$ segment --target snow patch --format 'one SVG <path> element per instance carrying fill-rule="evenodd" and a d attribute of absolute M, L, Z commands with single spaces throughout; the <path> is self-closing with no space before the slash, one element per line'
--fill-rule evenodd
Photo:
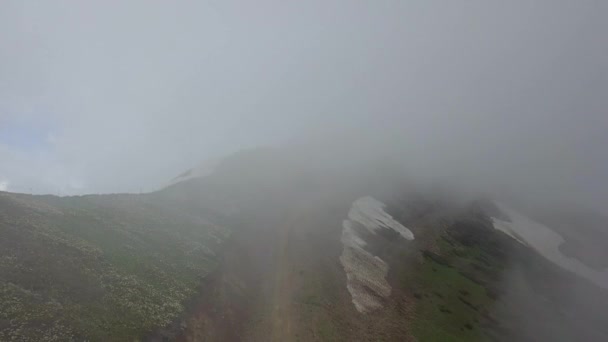
<path fill-rule="evenodd" d="M 387 213 L 384 210 L 385 205 L 381 202 L 369 196 L 359 198 L 359 199 L 354 202 L 348 214 L 348 218 L 352 221 L 359 223 L 369 230 L 372 234 L 376 234 L 376 230 L 380 228 L 389 228 L 394 230 L 407 240 L 413 240 L 414 236 L 412 232 L 395 220 Z"/>
<path fill-rule="evenodd" d="M 360 237 L 357 234 L 353 229 L 352 222 L 348 220 L 343 220 L 343 228 L 341 242 L 346 246 L 353 246 L 364 247 L 367 243 Z"/>
<path fill-rule="evenodd" d="M 347 288 L 352 297 L 352 301 L 358 311 L 364 313 L 378 309 L 382 307 L 381 298 L 385 298 L 389 296 L 391 292 L 391 288 L 386 279 L 389 267 L 383 260 L 359 247 L 355 247 L 345 246 L 342 254 L 340 257 L 340 261 L 344 268 L 347 278 Z"/>
<path fill-rule="evenodd" d="M 351 295 L 353 304 L 360 313 L 367 313 L 382 307 L 382 298 L 388 297 L 391 292 L 391 288 L 386 279 L 389 267 L 382 259 L 365 250 L 366 242 L 358 233 L 355 228 L 355 223 L 359 224 L 372 234 L 376 234 L 376 230 L 382 228 L 392 229 L 408 240 L 413 240 L 414 236 L 411 231 L 392 218 L 389 214 L 384 211 L 384 204 L 371 197 L 361 197 L 353 203 L 348 214 L 348 219 L 344 220 L 341 241 L 344 247 L 342 254 L 339 258 L 347 277 L 347 289 Z"/>
<path fill-rule="evenodd" d="M 510 225 L 510 222 L 501 220 L 496 218 L 492 217 L 493 223 L 493 227 L 497 230 L 498 230 L 504 233 L 517 241 L 522 244 L 526 246 L 528 246 L 528 244 L 514 231 Z"/>
<path fill-rule="evenodd" d="M 509 235 L 521 243 L 535 250 L 544 257 L 562 268 L 578 275 L 590 281 L 603 288 L 608 289 L 608 269 L 600 272 L 592 269 L 576 259 L 562 254 L 558 247 L 566 241 L 558 233 L 546 226 L 518 213 L 505 205 L 497 203 L 497 205 L 501 211 L 507 214 L 511 222 L 504 221 L 493 217 L 493 224 L 495 229 L 502 231 Z"/>

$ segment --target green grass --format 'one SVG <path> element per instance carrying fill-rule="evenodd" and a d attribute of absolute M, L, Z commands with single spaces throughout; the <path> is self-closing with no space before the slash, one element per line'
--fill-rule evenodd
<path fill-rule="evenodd" d="M 413 335 L 420 341 L 474 341 L 483 339 L 484 335 L 480 324 L 484 319 L 484 315 L 494 304 L 494 299 L 489 295 L 490 291 L 485 284 L 489 284 L 502 270 L 503 264 L 500 258 L 487 252 L 483 246 L 473 244 L 468 246 L 461 244 L 447 233 L 436 239 L 442 256 L 427 254 L 416 270 L 408 276 L 413 278 L 405 280 L 416 298 L 415 318 L 412 324 Z"/>
<path fill-rule="evenodd" d="M 150 196 L 114 195 L 65 198 L 18 195 L 1 195 L 0 203 L 0 341 L 55 341 L 88 340 L 135 341 L 147 332 L 170 323 L 183 309 L 184 302 L 195 294 L 202 278 L 214 268 L 217 261 L 215 255 L 230 232 L 203 219 L 182 214 L 175 209 L 157 205 Z"/>
<path fill-rule="evenodd" d="M 316 264 L 315 269 L 300 270 L 297 274 L 298 289 L 294 296 L 293 306 L 298 312 L 298 317 L 300 324 L 308 327 L 303 336 L 296 336 L 296 341 L 308 341 L 312 340 L 323 341 L 341 341 L 345 339 L 338 323 L 332 315 L 334 312 L 333 304 L 338 301 L 339 292 L 344 285 L 341 283 L 337 283 L 331 268 L 326 263 Z"/>
<path fill-rule="evenodd" d="M 433 260 L 426 258 L 417 274 L 417 287 L 414 291 L 419 298 L 416 304 L 416 318 L 412 325 L 414 335 L 421 341 L 471 341 L 479 339 L 478 319 L 480 310 L 486 307 L 492 302 L 486 293 L 485 288 L 462 275 L 457 269 L 439 264 Z M 464 303 L 463 299 L 470 304 Z"/>

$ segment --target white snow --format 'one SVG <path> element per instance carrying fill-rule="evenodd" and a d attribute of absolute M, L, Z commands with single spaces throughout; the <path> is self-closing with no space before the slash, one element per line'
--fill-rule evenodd
<path fill-rule="evenodd" d="M 347 278 L 347 288 L 352 297 L 352 301 L 358 311 L 364 313 L 383 307 L 380 298 L 385 298 L 389 296 L 391 292 L 391 288 L 386 279 L 389 267 L 384 261 L 359 247 L 355 247 L 345 246 L 342 254 L 340 257 L 340 261 L 344 268 Z"/>
<path fill-rule="evenodd" d="M 508 221 L 503 221 L 499 219 L 495 218 L 492 218 L 493 222 L 493 225 L 495 229 L 503 232 L 522 244 L 528 246 L 526 242 L 514 231 Z"/>
<path fill-rule="evenodd" d="M 357 234 L 353 229 L 352 222 L 348 220 L 343 220 L 343 228 L 341 242 L 346 246 L 351 246 L 364 247 L 367 243 L 360 237 Z"/>
<path fill-rule="evenodd" d="M 557 233 L 548 227 L 529 218 L 520 214 L 514 210 L 503 204 L 496 203 L 500 210 L 510 218 L 511 222 L 504 221 L 496 218 L 492 218 L 494 227 L 499 230 L 504 232 L 520 242 L 534 249 L 544 257 L 557 265 L 590 281 L 603 288 L 608 288 L 608 269 L 599 272 L 589 267 L 575 258 L 569 257 L 561 253 L 559 247 L 565 240 Z"/>
<path fill-rule="evenodd" d="M 369 230 L 374 235 L 376 230 L 383 227 L 392 229 L 399 233 L 403 237 L 408 240 L 413 240 L 414 236 L 412 232 L 395 220 L 387 213 L 384 210 L 385 205 L 381 202 L 369 196 L 359 198 L 359 199 L 354 202 L 348 214 L 348 218 L 352 221 L 359 223 Z"/>
<path fill-rule="evenodd" d="M 408 240 L 413 240 L 414 236 L 411 231 L 392 218 L 389 214 L 384 211 L 384 204 L 371 197 L 361 197 L 353 203 L 348 214 L 348 219 L 344 220 L 341 241 L 344 245 L 340 261 L 346 273 L 347 279 L 347 288 L 352 297 L 352 301 L 358 311 L 362 313 L 366 313 L 383 307 L 381 299 L 390 296 L 391 288 L 386 279 L 390 267 L 380 258 L 363 249 L 367 244 L 354 228 L 355 223 L 359 224 L 372 234 L 376 234 L 376 230 L 383 227 L 395 230 Z"/>

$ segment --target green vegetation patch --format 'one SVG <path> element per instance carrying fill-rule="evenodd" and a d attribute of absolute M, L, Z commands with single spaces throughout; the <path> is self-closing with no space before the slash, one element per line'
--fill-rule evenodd
<path fill-rule="evenodd" d="M 149 198 L 122 195 L 92 196 L 65 198 L 26 196 L 12 198 L 6 195 L 0 199 L 0 323 L 0 341 L 60 341 L 83 340 L 106 341 L 134 341 L 153 329 L 167 325 L 184 310 L 184 302 L 195 294 L 202 278 L 216 266 L 218 249 L 231 232 L 199 217 L 183 215 L 176 209 L 169 210 L 156 204 Z"/>
<path fill-rule="evenodd" d="M 505 254 L 509 242 L 484 225 L 483 221 L 472 221 L 468 222 L 458 222 L 437 238 L 436 244 L 439 249 L 438 254 L 423 250 L 423 260 L 416 270 L 404 277 L 404 281 L 413 293 L 416 301 L 415 316 L 412 326 L 414 336 L 421 341 L 471 341 L 483 339 L 487 331 L 483 328 L 493 325 L 488 315 L 498 295 L 497 285 L 506 263 Z"/>
<path fill-rule="evenodd" d="M 443 265 L 433 259 L 426 257 L 417 274 L 416 288 L 414 294 L 417 300 L 416 307 L 416 318 L 412 325 L 414 335 L 421 341 L 468 341 L 477 340 L 480 335 L 478 324 L 479 322 L 480 310 L 484 310 L 492 301 L 487 294 L 485 288 L 466 277 L 453 267 Z"/>

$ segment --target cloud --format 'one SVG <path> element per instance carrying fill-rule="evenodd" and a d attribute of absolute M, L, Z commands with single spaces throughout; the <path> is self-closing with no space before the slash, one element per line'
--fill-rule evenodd
<path fill-rule="evenodd" d="M 423 174 L 458 177 L 485 184 L 502 183 L 512 188 L 529 188 L 544 196 L 571 195 L 581 198 L 608 199 L 603 175 L 608 174 L 608 158 L 601 147 L 607 145 L 605 110 L 608 106 L 607 42 L 606 1 L 547 0 L 532 3 L 471 1 L 466 5 L 426 2 L 310 1 L 297 3 L 274 1 L 249 2 L 232 0 L 221 2 L 130 1 L 118 7 L 108 2 L 87 3 L 76 1 L 41 2 L 3 1 L 0 5 L 0 126 L 9 121 L 27 123 L 26 143 L 43 142 L 45 148 L 24 149 L 8 143 L 6 130 L 1 130 L 0 172 L 11 179 L 11 187 L 53 192 L 106 192 L 152 190 L 201 161 L 246 147 L 281 143 L 299 137 L 331 135 L 335 144 L 345 132 L 361 130 L 397 149 L 410 166 Z M 32 140 L 31 131 L 37 125 L 45 128 Z"/>
<path fill-rule="evenodd" d="M 0 191 L 8 191 L 9 186 L 9 182 L 6 180 L 0 180 Z"/>

